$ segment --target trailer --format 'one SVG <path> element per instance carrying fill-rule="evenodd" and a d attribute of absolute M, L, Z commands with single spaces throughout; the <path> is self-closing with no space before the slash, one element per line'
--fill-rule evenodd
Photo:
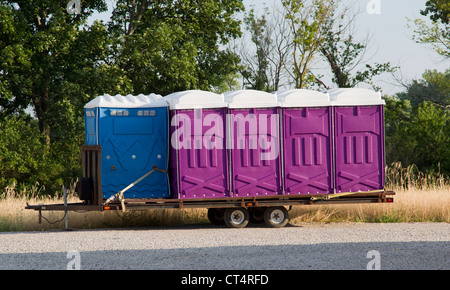
<path fill-rule="evenodd" d="M 128 210 L 172 209 L 195 208 L 208 208 L 208 220 L 214 225 L 225 225 L 231 228 L 243 228 L 249 223 L 265 223 L 267 226 L 275 228 L 284 227 L 289 221 L 289 211 L 294 206 L 302 205 L 366 203 L 392 203 L 395 192 L 391 191 L 344 193 L 336 195 L 308 195 L 276 197 L 271 196 L 263 197 L 240 197 L 197 199 L 193 200 L 171 199 L 124 199 L 123 202 L 116 202 L 107 204 L 93 205 L 89 205 L 85 203 L 54 204 L 42 205 L 27 205 L 25 209 L 32 209 L 38 211 L 41 218 L 42 211 L 97 211 Z"/>
<path fill-rule="evenodd" d="M 77 203 L 28 205 L 24 208 L 39 211 L 39 222 L 41 222 L 42 211 L 137 211 L 158 209 L 208 208 L 208 220 L 214 225 L 224 225 L 231 228 L 243 228 L 249 223 L 264 223 L 268 226 L 275 228 L 284 227 L 289 221 L 289 211 L 293 206 L 304 205 L 332 204 L 393 203 L 395 192 L 386 190 L 363 191 L 326 194 L 280 195 L 258 196 L 242 196 L 188 199 L 146 198 L 124 198 L 124 191 L 132 187 L 156 171 L 165 171 L 156 167 L 132 183 L 121 191 L 107 199 L 103 198 L 101 186 L 101 145 L 83 145 L 82 150 L 82 161 L 83 175 L 77 183 L 77 189 L 78 195 L 83 201 Z"/>
<path fill-rule="evenodd" d="M 236 228 L 243 228 L 249 223 L 264 223 L 270 227 L 284 227 L 289 221 L 289 210 L 298 205 L 363 203 L 392 203 L 395 193 L 384 188 L 384 130 L 383 101 L 379 93 L 360 89 L 338 89 L 324 92 L 306 90 L 292 90 L 270 93 L 252 90 L 244 90 L 218 94 L 196 90 L 177 92 L 164 97 L 155 94 L 134 96 L 99 96 L 85 106 L 86 143 L 81 150 L 82 175 L 77 182 L 78 203 L 27 205 L 26 209 L 37 210 L 42 217 L 42 211 L 127 211 L 160 209 L 208 208 L 208 218 L 212 224 Z"/>

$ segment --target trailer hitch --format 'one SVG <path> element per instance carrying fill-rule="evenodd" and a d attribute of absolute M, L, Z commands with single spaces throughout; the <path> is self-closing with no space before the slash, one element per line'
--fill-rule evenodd
<path fill-rule="evenodd" d="M 105 206 L 112 202 L 117 200 L 121 203 L 122 211 L 125 212 L 126 210 L 124 194 L 125 192 L 137 184 L 148 176 L 156 171 L 162 172 L 167 174 L 168 172 L 164 170 L 160 169 L 155 165 L 154 165 L 152 170 L 151 170 L 129 185 L 106 200 L 103 204 L 103 206 Z"/>
<path fill-rule="evenodd" d="M 329 200 L 333 198 L 335 198 L 352 195 L 363 193 L 359 191 L 357 192 L 348 192 L 342 193 L 328 194 L 323 196 L 315 197 L 311 197 L 311 201 L 322 200 Z M 371 193 L 381 193 L 385 191 L 383 190 L 377 190 L 373 191 L 368 191 Z M 366 191 L 365 193 L 367 193 Z"/>

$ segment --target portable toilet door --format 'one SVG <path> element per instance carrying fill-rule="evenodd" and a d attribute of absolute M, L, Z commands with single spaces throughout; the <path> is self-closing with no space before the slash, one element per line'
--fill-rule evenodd
<path fill-rule="evenodd" d="M 153 166 L 168 171 L 168 105 L 162 97 L 154 94 L 148 95 L 141 95 L 136 96 L 108 95 L 99 96 L 85 105 L 85 119 L 86 145 L 102 145 L 101 160 L 101 183 L 103 198 L 108 198 L 125 188 L 151 170 Z M 166 198 L 170 196 L 168 175 L 162 172 L 156 171 L 132 187 L 124 193 L 124 198 Z"/>
<path fill-rule="evenodd" d="M 380 190 L 384 189 L 384 168 L 385 164 L 384 155 L 384 120 L 383 105 L 386 103 L 382 99 L 380 93 L 365 89 L 360 89 L 353 88 L 349 89 L 334 89 L 328 91 L 332 104 L 334 112 L 334 122 L 335 130 L 334 134 L 335 142 L 335 170 L 336 188 L 337 192 L 346 192 L 369 191 Z"/>
<path fill-rule="evenodd" d="M 232 192 L 236 196 L 242 197 L 249 196 L 261 196 L 282 194 L 280 156 L 279 107 L 277 100 L 276 95 L 265 92 L 253 90 L 241 90 L 224 93 L 225 100 L 228 104 L 228 112 L 227 131 L 229 142 Z"/>
<path fill-rule="evenodd" d="M 222 95 L 200 90 L 187 90 L 189 91 L 176 92 L 164 97 L 170 105 L 170 131 L 171 153 L 170 161 L 173 198 L 188 199 L 223 197 L 229 196 L 228 171 L 228 159 L 226 147 L 225 125 L 226 115 L 226 105 Z"/>
<path fill-rule="evenodd" d="M 282 124 L 283 132 L 282 143 L 284 192 L 289 195 L 296 194 L 324 194 L 333 193 L 332 150 L 331 109 L 331 105 L 328 94 L 310 90 L 300 89 L 295 89 L 277 92 L 277 97 L 282 109 Z"/>

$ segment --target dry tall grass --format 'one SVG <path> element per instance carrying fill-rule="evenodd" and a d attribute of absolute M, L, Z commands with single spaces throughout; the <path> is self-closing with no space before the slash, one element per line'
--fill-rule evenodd
<path fill-rule="evenodd" d="M 172 226 L 191 223 L 207 223 L 206 210 L 202 209 L 191 210 L 185 209 L 180 210 L 176 209 L 164 209 L 165 210 L 129 211 L 124 213 L 120 211 L 107 211 L 103 212 L 89 211 L 68 211 L 69 228 L 82 229 L 130 227 L 161 226 Z M 48 199 L 17 197 L 8 197 L 4 199 L 0 199 L 0 231 L 35 231 L 55 229 L 60 229 L 64 228 L 64 212 L 56 211 L 42 211 L 42 224 L 38 223 L 39 219 L 39 215 L 37 211 L 25 209 L 26 203 L 35 205 L 42 204 L 63 203 L 63 200 L 58 198 L 52 199 Z M 68 202 L 79 202 L 78 197 L 72 196 L 68 198 Z"/>
<path fill-rule="evenodd" d="M 425 221 L 450 223 L 450 183 L 448 177 L 439 174 L 429 175 L 415 172 L 413 167 L 403 168 L 397 163 L 386 169 L 387 188 L 396 192 L 394 203 L 384 204 L 368 204 L 295 206 L 290 213 L 292 223 L 307 222 L 421 222 Z M 206 209 L 167 209 L 165 210 L 132 211 L 123 213 L 119 211 L 103 212 L 69 212 L 69 228 L 100 228 L 123 227 L 172 226 L 193 223 L 207 223 Z M 37 184 L 27 192 L 16 192 L 14 187 L 7 188 L 0 200 L 0 231 L 22 231 L 60 229 L 64 227 L 64 212 L 49 212 L 43 211 L 43 216 L 50 221 L 61 221 L 51 225 L 42 218 L 42 224 L 38 224 L 38 212 L 24 209 L 27 202 L 31 204 L 38 204 L 63 203 L 61 197 L 43 199 L 38 197 L 40 188 Z M 73 186 L 68 190 L 69 196 L 68 202 L 78 202 Z"/>
<path fill-rule="evenodd" d="M 291 220 L 299 222 L 421 222 L 425 221 L 450 223 L 450 181 L 449 177 L 438 172 L 434 174 L 427 174 L 419 171 L 415 165 L 404 168 L 399 161 L 386 168 L 386 188 L 395 191 L 394 203 L 390 204 L 362 204 L 340 205 L 319 205 L 311 207 L 307 206 L 296 207 L 291 213 Z"/>
<path fill-rule="evenodd" d="M 426 221 L 433 222 L 443 222 L 450 223 L 450 187 L 446 188 L 429 190 L 417 189 L 410 189 L 406 190 L 402 189 L 396 190 L 396 194 L 394 197 L 394 203 L 380 204 L 359 204 L 337 205 L 326 205 L 304 206 L 295 207 L 290 214 L 292 222 L 422 222 Z"/>
<path fill-rule="evenodd" d="M 163 209 L 163 210 L 129 211 L 124 213 L 121 211 L 106 211 L 102 212 L 92 211 L 68 211 L 69 228 L 76 228 L 91 229 L 98 228 L 138 227 L 153 226 L 171 226 L 192 223 L 204 223 L 208 222 L 206 215 L 206 209 L 184 209 L 180 210 L 176 209 Z M 30 189 L 32 192 L 29 197 L 23 194 L 18 194 L 14 191 L 14 187 L 8 187 L 4 198 L 0 199 L 0 231 L 34 231 L 56 229 L 64 228 L 64 212 L 56 211 L 42 211 L 42 224 L 38 223 L 39 219 L 39 215 L 37 211 L 24 209 L 27 203 L 34 205 L 41 204 L 63 204 L 63 199 L 59 194 L 54 198 L 47 198 L 37 197 L 37 188 Z M 68 203 L 75 203 L 80 202 L 76 195 L 74 186 L 68 189 Z"/>

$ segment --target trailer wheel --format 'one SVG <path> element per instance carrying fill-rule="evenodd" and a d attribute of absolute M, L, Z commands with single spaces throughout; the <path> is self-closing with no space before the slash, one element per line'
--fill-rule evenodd
<path fill-rule="evenodd" d="M 207 216 L 209 221 L 214 225 L 224 225 L 224 214 L 225 210 L 220 208 L 209 208 L 208 211 Z"/>
<path fill-rule="evenodd" d="M 249 220 L 249 213 L 247 209 L 243 208 L 239 207 L 241 208 L 229 208 L 225 210 L 224 215 L 224 221 L 227 226 L 231 228 L 242 228 L 246 226 L 248 224 Z"/>
<path fill-rule="evenodd" d="M 280 228 L 285 226 L 289 221 L 289 216 L 288 212 L 284 207 L 280 206 L 281 207 L 269 207 L 265 210 L 264 215 L 264 220 L 267 225 L 274 228 Z"/>

